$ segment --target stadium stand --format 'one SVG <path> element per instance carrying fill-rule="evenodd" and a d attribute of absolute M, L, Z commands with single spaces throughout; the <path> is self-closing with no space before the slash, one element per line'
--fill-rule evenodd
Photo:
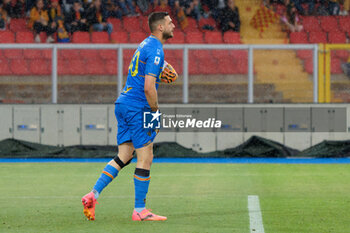
<path fill-rule="evenodd" d="M 72 37 L 72 43 L 90 43 L 90 34 L 87 32 L 75 32 Z"/>
<path fill-rule="evenodd" d="M 203 18 L 198 21 L 188 16 L 188 26 L 182 31 L 178 25 L 175 32 L 175 37 L 169 40 L 169 44 L 180 44 L 184 43 L 197 44 L 215 44 L 219 43 L 234 44 L 246 43 L 261 44 L 291 43 L 295 44 L 318 43 L 346 43 L 350 35 L 350 16 L 301 16 L 303 31 L 287 33 L 279 23 L 270 24 L 264 33 L 253 27 L 250 23 L 252 17 L 261 6 L 261 0 L 235 0 L 240 11 L 241 23 L 241 33 L 229 31 L 222 35 L 213 18 Z M 254 71 L 256 75 L 256 85 L 267 88 L 270 92 L 269 97 L 278 96 L 276 101 L 291 102 L 311 102 L 311 81 L 309 76 L 313 71 L 312 52 L 305 50 L 294 51 L 254 51 Z M 94 50 L 59 50 L 58 55 L 58 75 L 78 76 L 117 75 L 117 51 L 109 50 L 98 51 Z M 203 78 L 216 75 L 226 75 L 232 79 L 247 75 L 247 51 L 234 51 L 215 50 L 211 51 L 191 51 L 189 55 L 190 59 L 189 74 Z M 137 17 L 109 18 L 108 22 L 112 24 L 114 31 L 109 38 L 107 32 L 75 32 L 71 37 L 71 43 L 140 43 L 149 33 L 146 16 L 142 15 Z M 0 63 L 0 75 L 18 75 L 22 76 L 26 75 L 49 76 L 51 71 L 51 50 L 17 49 L 2 49 Z M 0 32 L 0 43 L 34 43 L 33 35 L 26 25 L 26 19 L 12 19 L 8 30 Z M 349 58 L 349 51 L 340 50 L 332 53 L 331 73 L 337 75 L 342 75 L 341 64 Z M 173 64 L 180 75 L 183 71 L 182 50 L 171 50 L 166 52 L 166 60 Z M 133 54 L 133 50 L 124 50 L 123 69 L 123 75 L 127 74 L 129 63 Z M 299 90 L 294 93 L 290 92 L 290 84 L 296 85 L 297 82 L 301 83 Z M 285 6 L 278 5 L 274 8 L 279 15 L 285 12 Z M 198 85 L 190 83 L 192 89 L 197 91 Z M 41 41 L 46 41 L 46 35 L 41 33 Z M 233 81 L 229 81 L 232 90 L 237 90 L 231 85 L 236 85 Z M 232 95 L 225 100 L 232 101 Z M 245 102 L 240 97 L 237 102 Z M 263 101 L 269 101 L 267 96 Z M 293 70 L 293 75 L 289 74 Z M 181 80 L 179 80 L 180 89 Z"/>
<path fill-rule="evenodd" d="M 32 32 L 24 31 L 17 31 L 16 34 L 16 43 L 34 43 L 34 39 L 33 34 Z"/>

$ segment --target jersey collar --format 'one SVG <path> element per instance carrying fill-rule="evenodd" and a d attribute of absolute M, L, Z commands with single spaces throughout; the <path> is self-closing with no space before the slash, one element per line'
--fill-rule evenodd
<path fill-rule="evenodd" d="M 152 38 L 156 39 L 161 45 L 163 45 L 159 39 L 160 38 L 158 38 L 155 36 L 151 34 L 149 37 Z"/>

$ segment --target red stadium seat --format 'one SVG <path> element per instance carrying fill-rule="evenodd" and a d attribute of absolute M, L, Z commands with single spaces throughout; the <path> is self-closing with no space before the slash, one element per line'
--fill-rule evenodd
<path fill-rule="evenodd" d="M 9 65 L 8 59 L 4 59 L 0 58 L 0 75 L 11 75 L 12 73 L 12 72 Z"/>
<path fill-rule="evenodd" d="M 348 32 L 349 34 L 350 30 L 350 16 L 342 16 L 340 17 L 339 18 L 339 23 L 340 29 L 344 32 Z"/>
<path fill-rule="evenodd" d="M 189 55 L 189 57 L 192 57 L 198 60 L 199 59 L 203 58 L 204 59 L 208 59 L 212 57 L 212 54 L 210 50 L 190 50 Z"/>
<path fill-rule="evenodd" d="M 290 42 L 294 44 L 306 44 L 308 43 L 307 34 L 306 32 L 291 32 L 290 35 Z"/>
<path fill-rule="evenodd" d="M 174 53 L 173 50 L 169 49 L 164 49 L 164 57 L 166 61 L 166 58 L 173 57 L 174 57 Z"/>
<path fill-rule="evenodd" d="M 198 64 L 198 68 L 202 75 L 203 74 L 217 74 L 218 64 L 216 59 L 209 57 L 210 58 L 204 57 L 200 58 L 199 57 Z"/>
<path fill-rule="evenodd" d="M 91 42 L 94 43 L 107 43 L 111 42 L 109 40 L 109 36 L 107 32 L 93 32 L 91 35 Z"/>
<path fill-rule="evenodd" d="M 322 29 L 326 32 L 335 32 L 340 31 L 337 20 L 335 16 L 323 16 L 321 17 L 320 18 L 320 25 Z"/>
<path fill-rule="evenodd" d="M 131 49 L 127 49 L 123 50 L 123 74 L 125 74 L 125 76 L 128 72 L 129 65 L 131 61 L 132 57 L 134 54 L 135 50 Z"/>
<path fill-rule="evenodd" d="M 239 74 L 247 74 L 248 72 L 248 61 L 245 59 L 238 59 L 237 61 L 236 59 L 237 70 Z"/>
<path fill-rule="evenodd" d="M 42 52 L 41 49 L 25 49 L 24 48 L 23 53 L 24 58 L 29 59 L 41 59 L 43 55 L 42 56 Z"/>
<path fill-rule="evenodd" d="M 69 75 L 70 73 L 69 68 L 68 70 L 70 61 L 68 60 L 59 59 L 57 62 L 57 71 L 58 75 Z"/>
<path fill-rule="evenodd" d="M 21 59 L 12 59 L 10 62 L 10 68 L 13 74 L 16 75 L 29 75 L 31 74 L 29 69 L 27 60 Z"/>
<path fill-rule="evenodd" d="M 100 59 L 87 59 L 85 65 L 86 63 L 86 70 L 88 74 L 93 75 L 101 75 L 106 74 L 105 67 L 104 63 L 105 64 L 104 60 Z"/>
<path fill-rule="evenodd" d="M 29 61 L 30 73 L 36 75 L 49 75 L 51 72 L 51 68 L 50 63 L 48 60 L 42 59 L 34 59 Z"/>
<path fill-rule="evenodd" d="M 26 24 L 26 19 L 11 19 L 10 26 L 9 26 L 11 31 L 15 32 L 24 31 L 30 31 Z"/>
<path fill-rule="evenodd" d="M 203 37 L 203 33 L 198 31 L 194 32 L 187 32 L 186 35 L 186 43 L 194 44 L 199 43 L 204 43 Z"/>
<path fill-rule="evenodd" d="M 111 39 L 112 43 L 128 43 L 128 33 L 123 31 L 119 31 L 121 32 L 112 32 L 111 35 Z"/>
<path fill-rule="evenodd" d="M 221 32 L 215 31 L 207 31 L 209 32 L 204 32 L 204 39 L 206 43 L 211 44 L 219 44 L 223 43 L 222 34 Z"/>
<path fill-rule="evenodd" d="M 193 18 L 189 17 L 187 17 L 188 24 L 186 28 L 184 28 L 185 33 L 186 32 L 197 31 L 199 30 L 198 27 L 197 21 Z"/>
<path fill-rule="evenodd" d="M 24 32 L 18 31 L 20 32 L 16 32 L 16 43 L 34 43 L 34 37 L 33 32 L 28 32 L 22 31 Z"/>
<path fill-rule="evenodd" d="M 173 50 L 172 52 L 174 57 L 177 59 L 181 60 L 182 62 L 183 56 L 183 50 Z"/>
<path fill-rule="evenodd" d="M 314 59 L 310 58 L 306 60 L 305 59 L 304 66 L 305 70 L 308 74 L 312 74 L 313 72 L 313 60 Z"/>
<path fill-rule="evenodd" d="M 328 39 L 329 43 L 346 43 L 346 36 L 344 32 L 330 32 L 332 33 L 328 33 Z"/>
<path fill-rule="evenodd" d="M 216 21 L 212 18 L 201 18 L 198 23 L 199 28 L 202 29 L 209 26 L 210 27 L 214 28 L 212 29 L 217 29 L 216 25 Z"/>
<path fill-rule="evenodd" d="M 80 50 L 78 49 L 61 49 L 59 50 L 58 51 L 58 59 L 63 59 L 67 60 L 76 59 L 81 59 Z"/>
<path fill-rule="evenodd" d="M 15 42 L 15 38 L 14 33 L 13 33 L 10 31 L 0 31 L 0 43 L 13 43 Z"/>
<path fill-rule="evenodd" d="M 199 70 L 198 60 L 190 60 L 188 66 L 188 71 L 189 75 L 198 75 L 203 73 Z"/>
<path fill-rule="evenodd" d="M 223 59 L 231 59 L 230 53 L 226 50 L 213 50 L 211 51 L 213 58 L 214 58 L 218 60 Z"/>
<path fill-rule="evenodd" d="M 128 64 L 130 62 L 132 57 L 133 57 L 135 50 L 131 49 L 124 49 L 123 52 L 123 59 L 124 59 L 128 60 Z"/>
<path fill-rule="evenodd" d="M 130 33 L 130 37 L 129 42 L 132 43 L 136 43 L 138 44 L 142 42 L 147 36 L 148 35 L 144 32 L 138 31 L 140 32 L 135 32 L 131 34 Z"/>
<path fill-rule="evenodd" d="M 312 43 L 327 43 L 327 37 L 326 33 L 322 32 L 310 32 L 309 35 L 309 42 Z"/>
<path fill-rule="evenodd" d="M 233 44 L 238 44 L 242 43 L 240 41 L 240 34 L 236 32 L 225 32 L 223 38 L 224 43 Z"/>
<path fill-rule="evenodd" d="M 83 75 L 88 74 L 85 63 L 83 60 L 79 59 L 80 60 L 69 60 L 65 69 L 68 69 L 68 73 L 72 75 Z"/>
<path fill-rule="evenodd" d="M 236 65 L 234 61 L 231 59 L 227 59 L 221 58 L 219 59 L 218 60 L 218 64 L 221 64 L 218 67 L 218 73 L 221 74 L 238 74 L 238 70 Z"/>
<path fill-rule="evenodd" d="M 21 49 L 4 49 L 3 52 L 4 56 L 9 59 L 19 59 L 23 57 L 23 50 Z"/>
<path fill-rule="evenodd" d="M 105 65 L 105 71 L 107 75 L 114 75 L 118 73 L 118 65 L 116 60 L 112 60 L 108 59 L 110 60 L 106 60 Z"/>
<path fill-rule="evenodd" d="M 41 42 L 42 43 L 46 43 L 47 38 L 47 34 L 45 32 L 41 32 L 39 36 L 40 36 Z"/>
<path fill-rule="evenodd" d="M 72 43 L 90 43 L 90 34 L 87 32 L 81 32 L 77 31 L 79 32 L 74 32 L 72 38 Z"/>
<path fill-rule="evenodd" d="M 50 49 L 43 49 L 42 52 L 43 58 L 48 59 L 50 59 L 51 61 L 52 55 L 52 50 Z"/>
<path fill-rule="evenodd" d="M 101 59 L 99 55 L 100 55 L 99 50 L 97 49 L 81 49 L 80 52 L 81 59 L 86 59 L 84 60 L 92 59 L 90 60 L 95 59 L 97 59 L 95 60 Z"/>
<path fill-rule="evenodd" d="M 304 30 L 308 32 L 319 31 L 321 31 L 321 29 L 319 25 L 319 22 L 317 18 L 313 16 L 306 16 L 308 17 L 303 17 L 303 18 L 302 22 Z"/>
<path fill-rule="evenodd" d="M 99 50 L 99 55 L 102 59 L 107 60 L 116 60 L 117 58 L 117 50 L 109 49 L 102 49 L 104 50 Z"/>
<path fill-rule="evenodd" d="M 183 32 L 181 31 L 175 31 L 174 33 L 174 37 L 168 40 L 167 42 L 170 44 L 181 44 L 185 43 L 185 36 Z"/>
<path fill-rule="evenodd" d="M 331 73 L 334 74 L 342 74 L 343 72 L 341 67 L 341 63 L 340 59 L 334 58 L 332 59 L 331 60 Z"/>
<path fill-rule="evenodd" d="M 229 52 L 234 59 L 237 60 L 244 60 L 248 61 L 248 51 L 246 50 L 230 50 Z"/>
<path fill-rule="evenodd" d="M 148 17 L 145 17 L 141 18 L 141 27 L 145 33 L 146 32 L 148 35 L 150 32 L 150 31 L 148 23 Z"/>
<path fill-rule="evenodd" d="M 116 18 L 108 18 L 108 22 L 112 24 L 113 26 L 113 31 L 116 32 L 124 31 L 123 25 L 121 20 Z"/>
<path fill-rule="evenodd" d="M 335 55 L 339 58 L 344 61 L 344 62 L 348 60 L 350 53 L 349 51 L 345 50 L 335 50 Z"/>
<path fill-rule="evenodd" d="M 124 30 L 128 32 L 132 32 L 143 31 L 141 28 L 140 18 L 138 17 L 124 17 L 123 20 L 123 26 Z"/>
<path fill-rule="evenodd" d="M 301 59 L 305 60 L 311 58 L 313 56 L 313 52 L 310 50 L 297 50 L 297 56 Z"/>

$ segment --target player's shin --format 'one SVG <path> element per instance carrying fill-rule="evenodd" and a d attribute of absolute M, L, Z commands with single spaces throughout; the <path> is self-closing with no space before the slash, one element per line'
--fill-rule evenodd
<path fill-rule="evenodd" d="M 146 200 L 146 196 L 147 194 L 150 181 L 150 170 L 143 169 L 139 168 L 136 168 L 135 171 L 134 177 L 135 197 L 135 211 L 140 212 L 145 209 Z"/>
<path fill-rule="evenodd" d="M 120 160 L 118 156 L 116 156 L 111 162 L 107 164 L 98 180 L 97 181 L 92 191 L 93 192 L 96 199 L 97 199 L 104 188 L 115 178 L 116 178 L 120 170 L 124 167 L 129 164 L 131 160 L 126 163 L 124 163 Z"/>

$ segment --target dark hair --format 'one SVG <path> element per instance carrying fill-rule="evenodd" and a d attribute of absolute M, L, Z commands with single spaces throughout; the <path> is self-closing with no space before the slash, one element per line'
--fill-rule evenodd
<path fill-rule="evenodd" d="M 162 20 L 167 16 L 169 15 L 168 12 L 155 12 L 151 13 L 148 17 L 148 24 L 151 32 L 154 32 L 156 29 L 157 23 L 161 20 Z"/>

